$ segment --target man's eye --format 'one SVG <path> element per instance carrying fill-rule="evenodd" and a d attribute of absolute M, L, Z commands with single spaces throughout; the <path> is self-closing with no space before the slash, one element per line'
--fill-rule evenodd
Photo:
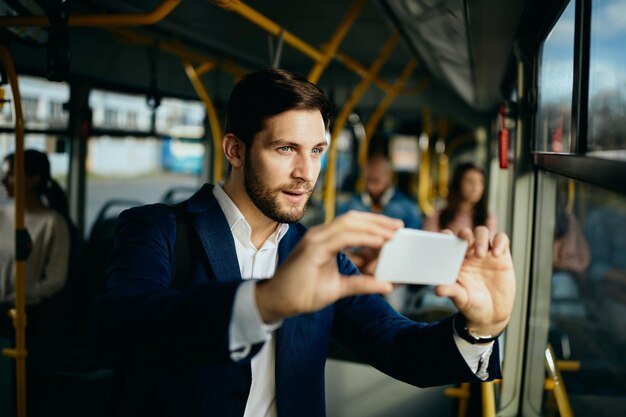
<path fill-rule="evenodd" d="M 283 146 L 279 148 L 280 151 L 285 152 L 289 152 L 292 148 L 289 146 Z"/>
<path fill-rule="evenodd" d="M 312 153 L 316 155 L 318 155 L 322 154 L 323 150 L 324 149 L 318 148 L 313 148 Z"/>

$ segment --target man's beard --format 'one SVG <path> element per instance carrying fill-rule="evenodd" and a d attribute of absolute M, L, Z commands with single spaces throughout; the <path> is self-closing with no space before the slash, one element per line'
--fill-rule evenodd
<path fill-rule="evenodd" d="M 280 195 L 283 191 L 298 190 L 306 190 L 310 192 L 312 187 L 310 183 L 305 181 L 295 181 L 289 184 L 282 185 L 272 189 L 266 187 L 262 181 L 261 176 L 257 174 L 252 166 L 250 155 L 246 155 L 244 165 L 244 185 L 248 195 L 256 207 L 266 216 L 271 219 L 280 223 L 295 223 L 302 219 L 306 210 L 310 196 L 307 199 L 301 210 L 295 205 L 285 210 L 281 209 L 279 201 Z"/>

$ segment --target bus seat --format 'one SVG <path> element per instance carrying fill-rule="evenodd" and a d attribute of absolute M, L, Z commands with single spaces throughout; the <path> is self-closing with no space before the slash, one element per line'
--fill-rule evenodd
<path fill-rule="evenodd" d="M 160 200 L 164 204 L 171 205 L 176 204 L 192 196 L 198 189 L 197 187 L 185 186 L 177 186 L 169 189 L 164 193 Z"/>

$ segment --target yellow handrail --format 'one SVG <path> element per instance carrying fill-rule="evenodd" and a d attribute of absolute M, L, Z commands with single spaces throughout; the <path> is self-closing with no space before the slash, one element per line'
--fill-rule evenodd
<path fill-rule="evenodd" d="M 546 382 L 551 381 L 550 383 L 546 383 L 545 386 L 548 389 L 553 389 L 560 417 L 573 417 L 573 413 L 565 387 L 555 355 L 551 345 L 548 345 L 545 351 L 546 368 L 548 372 L 549 378 Z"/>
<path fill-rule="evenodd" d="M 25 301 L 25 284 L 26 260 L 16 258 L 15 307 L 9 311 L 15 331 L 15 347 L 3 349 L 3 355 L 14 359 L 16 363 L 16 383 L 17 417 L 26 417 L 26 373 L 25 362 L 27 357 L 25 332 L 26 324 Z M 25 206 L 24 162 L 24 124 L 22 110 L 21 99 L 17 77 L 11 56 L 5 45 L 0 45 L 0 56 L 12 89 L 12 98 L 15 121 L 15 151 L 13 163 L 15 210 L 15 226 L 16 232 L 25 230 L 24 213 Z M 19 246 L 16 238 L 16 255 Z"/>
<path fill-rule="evenodd" d="M 458 399 L 458 406 L 457 417 L 466 417 L 467 410 L 470 394 L 470 383 L 461 383 L 458 388 L 447 388 L 443 391 L 445 396 Z"/>
<path fill-rule="evenodd" d="M 244 3 L 240 0 L 208 0 L 212 3 L 226 10 L 237 13 L 246 19 L 260 27 L 274 36 L 279 36 L 283 33 L 283 40 L 297 50 L 313 59 L 316 63 L 325 61 L 325 54 L 260 13 Z M 369 71 L 355 60 L 338 51 L 337 51 L 334 57 L 352 71 L 362 77 L 366 77 Z M 374 76 L 373 83 L 384 91 L 390 91 L 392 87 L 391 84 Z"/>
<path fill-rule="evenodd" d="M 213 144 L 213 183 L 221 182 L 223 171 L 223 154 L 221 145 L 222 143 L 222 131 L 215 107 L 210 97 L 198 75 L 197 71 L 189 61 L 184 61 L 183 63 L 186 73 L 192 84 L 196 92 L 203 102 L 209 121 L 211 129 Z"/>
<path fill-rule="evenodd" d="M 313 83 L 317 83 L 323 72 L 338 49 L 341 43 L 347 34 L 365 4 L 365 0 L 355 0 L 342 21 L 339 25 L 335 33 L 327 45 L 322 48 L 323 52 L 323 60 L 317 61 L 308 76 L 308 80 Z"/>
<path fill-rule="evenodd" d="M 495 397 L 494 390 L 494 384 L 493 380 L 488 382 L 481 382 L 482 404 L 482 409 L 483 417 L 496 417 Z"/>
<path fill-rule="evenodd" d="M 217 67 L 218 67 L 231 74 L 236 80 L 247 73 L 247 69 L 240 67 L 229 61 L 224 61 L 220 62 L 207 56 L 187 49 L 177 42 L 158 42 L 155 46 L 164 51 L 173 54 L 186 61 L 196 62 L 200 64 L 196 70 L 199 76 Z M 108 31 L 116 35 L 124 42 L 142 45 L 152 45 L 156 42 L 151 38 L 127 29 L 117 28 L 107 28 Z"/>
<path fill-rule="evenodd" d="M 325 221 L 328 222 L 334 218 L 335 212 L 336 182 L 336 168 L 337 146 L 338 138 L 346 123 L 350 114 L 382 67 L 384 63 L 388 58 L 399 38 L 398 32 L 394 32 L 388 39 L 381 51 L 378 57 L 374 60 L 366 77 L 361 80 L 343 107 L 335 122 L 331 136 L 331 140 L 327 158 L 327 166 L 324 193 Z"/>
<path fill-rule="evenodd" d="M 419 138 L 420 161 L 417 198 L 418 196 L 418 203 L 421 210 L 426 216 L 431 216 L 435 210 L 430 201 L 430 196 L 429 194 L 431 185 L 430 174 L 430 138 L 432 134 L 432 117 L 430 109 L 426 107 L 422 109 L 423 131 Z"/>
<path fill-rule="evenodd" d="M 180 4 L 181 0 L 164 0 L 161 4 L 149 13 L 123 14 L 82 15 L 70 15 L 68 19 L 68 26 L 76 27 L 81 26 L 138 26 L 154 24 L 160 21 L 168 15 Z M 0 27 L 10 27 L 33 26 L 44 27 L 49 25 L 49 20 L 47 16 L 6 16 L 0 18 Z"/>

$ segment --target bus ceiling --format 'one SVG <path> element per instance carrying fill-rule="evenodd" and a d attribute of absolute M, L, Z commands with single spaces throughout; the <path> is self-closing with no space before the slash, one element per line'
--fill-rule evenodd
<path fill-rule="evenodd" d="M 83 78 L 94 84 L 129 91 L 151 93 L 157 87 L 161 95 L 198 99 L 185 73 L 184 60 L 209 69 L 203 79 L 217 107 L 223 104 L 238 75 L 279 62 L 280 66 L 307 75 L 329 46 L 329 42 L 349 13 L 354 14 L 342 37 L 337 38 L 335 53 L 318 82 L 334 101 L 339 110 L 364 75 L 360 72 L 371 65 L 385 41 L 395 28 L 400 31 L 402 41 L 389 57 L 357 107 L 357 111 L 367 114 L 373 112 L 413 56 L 417 58 L 417 67 L 388 111 L 401 117 L 415 117 L 423 106 L 431 107 L 434 115 L 448 118 L 470 129 L 485 124 L 504 97 L 501 84 L 511 60 L 514 41 L 525 9 L 532 0 L 511 0 L 504 2 L 481 0 L 357 0 L 351 3 L 328 0 L 297 2 L 286 0 L 263 1 L 203 0 L 185 2 L 148 0 L 92 0 L 73 3 L 69 21 L 100 14 L 125 17 L 153 13 L 165 7 L 156 23 L 136 28 L 109 20 L 105 24 L 92 22 L 96 27 L 69 24 L 68 49 L 71 63 L 67 79 Z M 5 2 L 0 19 L 0 30 L 6 32 L 19 73 L 46 76 L 47 44 L 58 27 L 9 27 L 1 21 L 12 16 L 46 16 L 45 10 L 35 5 L 44 3 L 15 1 Z M 312 49 L 303 53 L 284 37 L 288 34 Z M 235 7 L 242 6 L 256 14 L 257 20 L 251 19 Z M 283 52 L 277 58 L 278 45 Z"/>

